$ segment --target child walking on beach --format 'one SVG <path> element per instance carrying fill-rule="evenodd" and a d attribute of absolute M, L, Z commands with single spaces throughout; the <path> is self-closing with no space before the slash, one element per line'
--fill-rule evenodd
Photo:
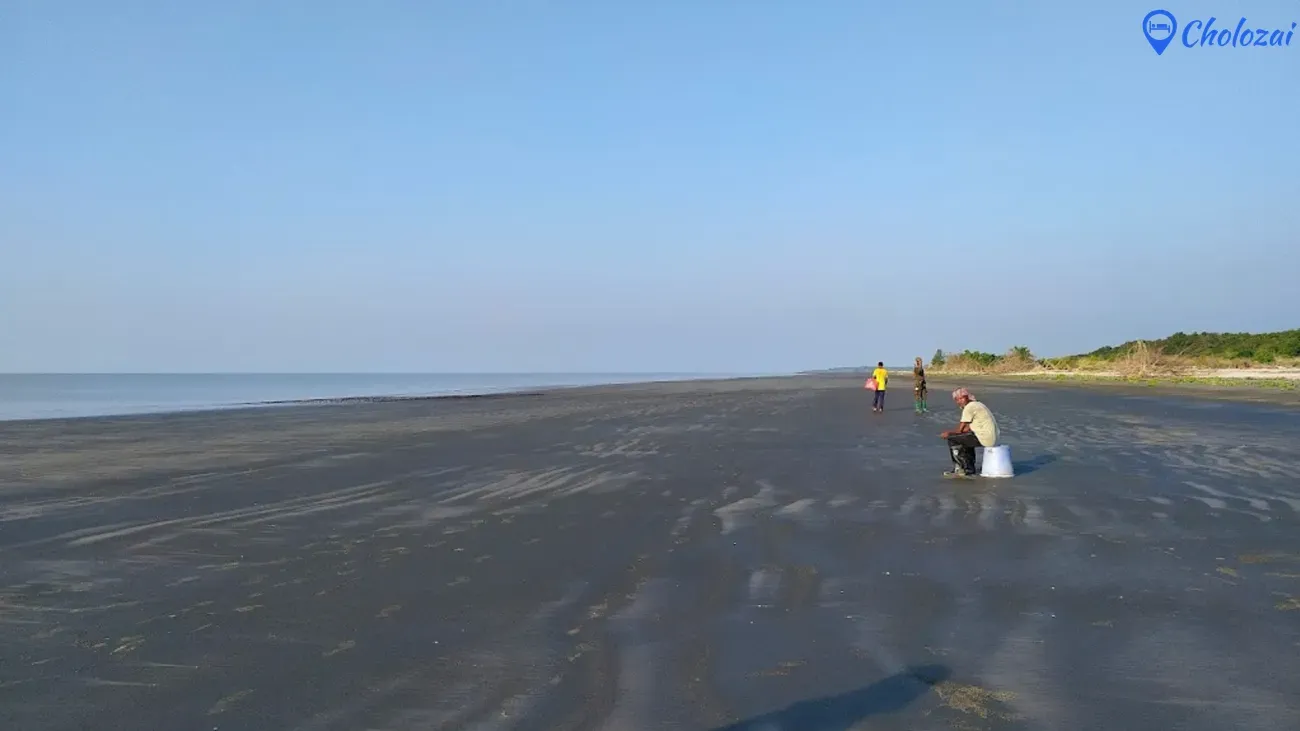
<path fill-rule="evenodd" d="M 884 408 L 885 393 L 888 377 L 888 372 L 883 366 L 883 362 L 878 362 L 876 369 L 873 372 L 872 377 L 876 383 L 876 388 L 873 401 L 873 412 L 883 412 Z"/>
<path fill-rule="evenodd" d="M 927 384 L 922 359 L 918 356 L 915 360 L 915 366 L 913 371 L 914 377 L 914 390 L 915 408 L 917 413 L 922 413 L 929 412 L 926 401 L 927 393 Z"/>

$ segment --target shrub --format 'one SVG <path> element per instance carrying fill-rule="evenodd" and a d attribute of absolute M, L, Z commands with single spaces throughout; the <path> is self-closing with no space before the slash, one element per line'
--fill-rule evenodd
<path fill-rule="evenodd" d="M 1114 369 L 1122 376 L 1129 378 L 1147 378 L 1160 375 L 1174 375 L 1184 372 L 1185 366 L 1179 359 L 1168 357 L 1160 347 L 1149 345 L 1143 341 L 1137 341 L 1114 361 Z"/>
<path fill-rule="evenodd" d="M 1178 332 L 1163 339 L 1148 341 L 1148 346 L 1156 348 L 1171 357 L 1197 359 L 1208 365 L 1215 362 L 1249 360 L 1260 362 L 1261 354 L 1271 353 L 1274 358 L 1300 358 L 1300 329 L 1268 333 L 1210 333 L 1206 332 L 1188 333 Z M 1118 346 L 1106 346 L 1085 354 L 1104 360 L 1115 360 L 1126 356 L 1136 346 L 1138 341 L 1131 341 Z"/>
<path fill-rule="evenodd" d="M 1041 369 L 1052 371 L 1106 371 L 1130 378 L 1143 378 L 1179 374 L 1194 366 L 1206 368 L 1225 367 L 1245 367 L 1277 363 L 1294 364 L 1300 357 L 1300 329 L 1269 333 L 1176 333 L 1164 339 L 1147 341 L 1135 340 L 1116 346 L 1106 346 L 1085 354 L 1043 359 L 1038 359 L 1026 345 L 1013 346 L 1003 355 L 967 349 L 956 353 L 937 350 L 931 361 L 931 368 L 953 372 L 1004 373 Z"/>

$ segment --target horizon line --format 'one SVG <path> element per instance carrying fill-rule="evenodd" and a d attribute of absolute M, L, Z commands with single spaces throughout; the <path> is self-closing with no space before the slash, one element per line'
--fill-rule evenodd
<path fill-rule="evenodd" d="M 694 371 L 684 370 L 646 371 L 558 370 L 536 371 L 407 371 L 403 370 L 363 371 L 277 371 L 270 370 L 234 371 L 39 371 L 0 371 L 0 376 L 34 375 L 38 376 L 61 375 L 75 376 L 90 375 L 304 375 L 456 375 L 483 376 L 556 375 L 701 375 L 711 376 L 732 375 L 745 373 L 740 371 Z M 787 373 L 787 371 L 759 373 L 755 375 L 774 375 Z"/>

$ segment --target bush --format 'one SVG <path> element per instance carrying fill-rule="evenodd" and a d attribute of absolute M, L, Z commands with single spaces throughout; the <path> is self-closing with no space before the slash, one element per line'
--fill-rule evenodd
<path fill-rule="evenodd" d="M 1196 359 L 1208 365 L 1214 362 L 1252 360 L 1259 362 L 1272 362 L 1279 358 L 1300 358 L 1300 329 L 1269 333 L 1176 333 L 1164 339 L 1148 341 L 1147 345 L 1156 349 L 1170 357 Z M 1139 341 L 1131 341 L 1118 346 L 1105 346 L 1085 355 L 1111 361 L 1127 356 Z M 1271 354 L 1272 360 L 1264 361 L 1259 358 L 1269 358 Z"/>
<path fill-rule="evenodd" d="M 956 372 L 989 373 L 1008 373 L 1040 369 L 1056 371 L 1112 371 L 1122 376 L 1134 378 L 1175 375 L 1195 366 L 1207 368 L 1222 367 L 1245 367 L 1300 360 L 1300 329 L 1270 333 L 1176 333 L 1162 340 L 1132 341 L 1116 346 L 1106 346 L 1085 354 L 1043 359 L 1038 359 L 1026 345 L 1014 346 L 1003 355 L 970 350 L 947 354 L 942 350 L 937 351 L 931 361 L 931 368 Z"/>
<path fill-rule="evenodd" d="M 1184 363 L 1178 359 L 1168 357 L 1159 346 L 1153 346 L 1138 340 L 1122 355 L 1114 359 L 1115 369 L 1121 376 L 1128 378 L 1147 378 L 1159 375 L 1174 375 L 1185 371 Z"/>
<path fill-rule="evenodd" d="M 971 350 L 965 350 L 959 353 L 946 355 L 942 364 L 933 367 L 956 372 L 1010 372 L 1034 368 L 1036 361 L 1028 348 L 1021 346 L 1003 355 Z"/>
<path fill-rule="evenodd" d="M 1075 370 L 1079 368 L 1080 360 L 1077 356 L 1067 356 L 1065 357 L 1042 359 L 1038 361 L 1039 365 L 1049 370 Z"/>

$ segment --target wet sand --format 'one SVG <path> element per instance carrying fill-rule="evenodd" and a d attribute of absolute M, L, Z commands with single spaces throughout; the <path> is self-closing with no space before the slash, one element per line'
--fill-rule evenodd
<path fill-rule="evenodd" d="M 592 388 L 490 399 L 403 401 L 0 425 L 0 728 L 26 731 L 180 729 L 324 731 L 446 729 L 846 731 L 850 729 L 1300 729 L 1300 410 L 1289 406 L 1063 387 L 982 386 L 1020 473 L 1013 480 L 944 481 L 947 455 L 937 434 L 956 419 L 936 384 L 931 415 L 912 414 L 908 388 L 891 389 L 885 415 L 873 415 L 857 375 Z"/>

